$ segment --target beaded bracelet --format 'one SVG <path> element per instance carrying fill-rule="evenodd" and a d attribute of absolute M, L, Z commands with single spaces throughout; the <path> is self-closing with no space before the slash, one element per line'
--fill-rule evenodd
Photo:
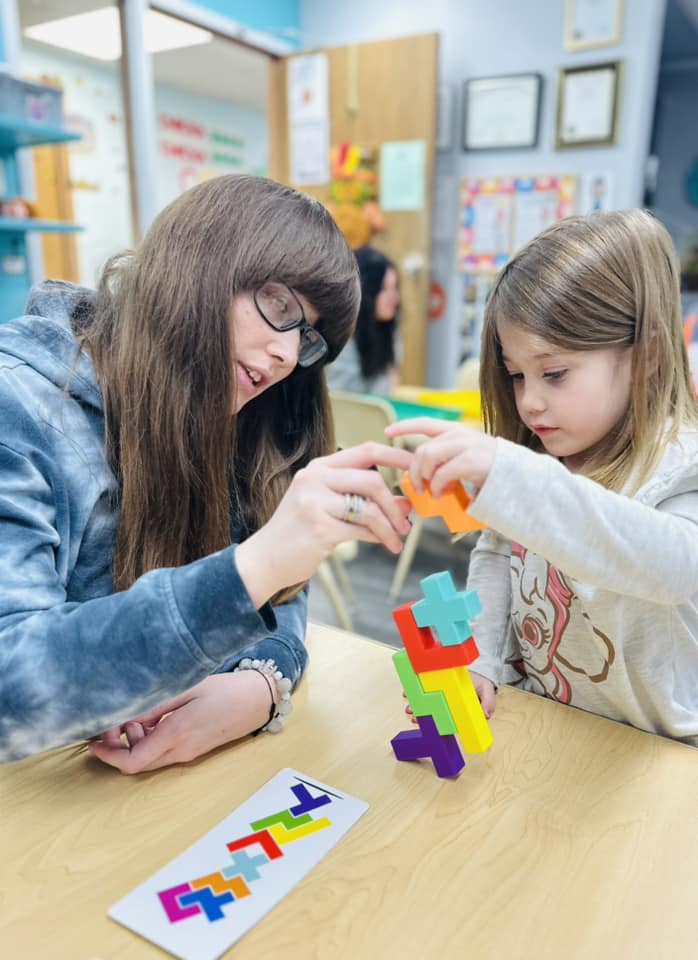
<path fill-rule="evenodd" d="M 263 675 L 269 686 L 272 697 L 272 703 L 268 722 L 256 732 L 265 731 L 275 733 L 281 730 L 286 716 L 291 712 L 293 708 L 290 697 L 292 682 L 284 676 L 271 659 L 264 660 L 243 658 L 233 672 L 244 670 L 254 670 Z M 271 685 L 273 681 L 277 695 L 276 703 Z"/>

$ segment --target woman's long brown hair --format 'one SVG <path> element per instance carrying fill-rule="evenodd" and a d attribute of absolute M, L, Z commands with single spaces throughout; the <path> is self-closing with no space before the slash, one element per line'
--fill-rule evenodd
<path fill-rule="evenodd" d="M 693 390 L 682 326 L 678 263 L 672 241 L 665 228 L 649 213 L 638 209 L 567 218 L 550 226 L 526 244 L 500 272 L 487 300 L 482 342 L 481 381 L 484 420 L 487 431 L 541 451 L 541 441 L 523 425 L 516 408 L 512 382 L 505 369 L 497 327 L 500 321 L 507 321 L 565 350 L 582 351 L 614 347 L 632 348 L 632 379 L 630 403 L 624 417 L 599 447 L 586 474 L 611 490 L 633 493 L 649 478 L 667 447 L 683 425 L 698 426 L 698 404 Z"/>
<path fill-rule="evenodd" d="M 106 452 L 120 484 L 120 517 L 113 562 L 114 589 L 124 589 L 149 569 L 184 565 L 232 543 L 231 516 L 244 537 L 269 520 L 296 470 L 335 447 L 323 365 L 295 371 L 231 417 L 236 375 L 231 350 L 230 312 L 233 298 L 274 279 L 305 296 L 319 314 L 316 326 L 330 346 L 328 359 L 333 359 L 351 336 L 360 301 L 355 258 L 326 209 L 309 197 L 262 177 L 226 176 L 204 182 L 185 193 L 160 213 L 137 250 L 109 260 L 102 275 L 94 314 L 79 333 L 95 363 L 104 397 Z M 293 589 L 275 599 L 287 599 Z"/>

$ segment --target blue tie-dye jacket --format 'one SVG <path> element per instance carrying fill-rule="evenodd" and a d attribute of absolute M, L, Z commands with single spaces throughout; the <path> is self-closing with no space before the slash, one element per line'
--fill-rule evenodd
<path fill-rule="evenodd" d="M 97 734 L 171 698 L 212 673 L 233 668 L 243 656 L 271 658 L 295 685 L 305 668 L 306 593 L 302 593 L 288 604 L 256 610 L 237 573 L 234 545 L 185 567 L 150 571 L 124 592 L 113 593 L 111 559 L 118 518 L 113 505 L 116 482 L 104 456 L 102 397 L 91 360 L 84 352 L 79 355 L 69 320 L 77 302 L 90 294 L 67 283 L 47 282 L 33 289 L 24 318 L 0 327 L 0 760 L 6 761 Z"/>

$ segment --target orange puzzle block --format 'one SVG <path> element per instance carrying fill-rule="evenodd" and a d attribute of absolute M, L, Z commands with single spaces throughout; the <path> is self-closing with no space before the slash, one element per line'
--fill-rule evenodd
<path fill-rule="evenodd" d="M 455 484 L 448 492 L 437 498 L 432 496 L 428 484 L 426 493 L 417 493 L 409 479 L 409 475 L 405 473 L 401 481 L 402 489 L 411 502 L 415 510 L 423 517 L 442 517 L 451 533 L 463 533 L 471 531 L 485 529 L 485 525 L 468 514 L 467 509 L 472 499 L 460 483 Z"/>

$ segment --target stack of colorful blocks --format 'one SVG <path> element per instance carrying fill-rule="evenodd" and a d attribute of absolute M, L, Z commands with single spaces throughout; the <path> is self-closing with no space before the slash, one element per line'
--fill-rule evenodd
<path fill-rule="evenodd" d="M 456 777 L 466 764 L 457 739 L 467 753 L 482 753 L 492 745 L 493 737 L 467 667 L 479 656 L 469 621 L 482 610 L 475 591 L 457 591 L 449 572 L 445 571 L 423 579 L 421 583 L 425 599 L 400 606 L 392 612 L 405 648 L 392 656 L 396 669 L 419 729 L 400 733 L 390 741 L 398 761 L 430 757 L 440 777 Z M 443 515 L 452 533 L 481 527 L 473 518 L 461 516 L 470 500 L 463 488 L 447 494 L 450 516 L 446 519 L 443 498 L 433 498 L 430 493 L 416 494 L 407 480 L 403 479 L 403 488 L 420 514 L 428 516 Z"/>

